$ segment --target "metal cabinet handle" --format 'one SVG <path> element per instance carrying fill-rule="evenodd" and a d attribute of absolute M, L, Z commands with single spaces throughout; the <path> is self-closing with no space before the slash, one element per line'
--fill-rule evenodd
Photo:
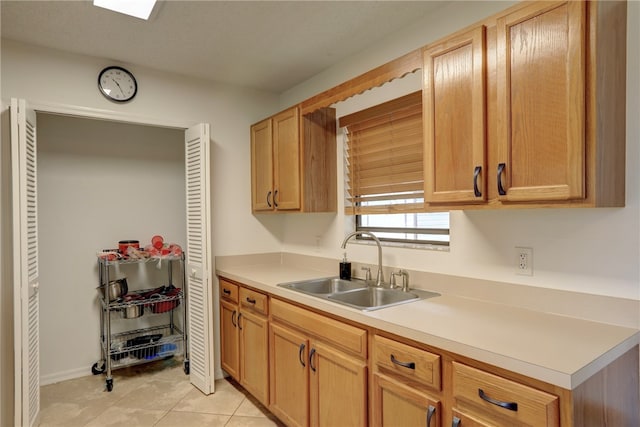
<path fill-rule="evenodd" d="M 480 197 L 483 195 L 482 194 L 478 187 L 478 178 L 481 172 L 482 168 L 481 166 L 476 166 L 474 170 L 473 184 L 475 197 Z"/>
<path fill-rule="evenodd" d="M 251 304 L 255 305 L 256 304 L 256 300 L 254 299 L 249 298 L 251 297 L 246 297 L 246 301 Z"/>
<path fill-rule="evenodd" d="M 276 199 L 278 192 L 278 190 L 275 190 L 273 198 L 273 203 L 275 208 L 279 207 L 278 206 L 277 200 Z"/>
<path fill-rule="evenodd" d="M 238 328 L 241 330 L 243 329 L 241 326 L 240 322 L 242 315 L 242 313 L 239 313 L 237 319 Z"/>
<path fill-rule="evenodd" d="M 267 194 L 266 200 L 267 202 L 268 207 L 272 207 L 271 201 L 270 200 L 272 192 L 270 190 Z"/>
<path fill-rule="evenodd" d="M 316 350 L 317 349 L 313 348 L 310 353 L 309 356 L 309 365 L 312 371 L 315 372 L 316 372 L 316 368 L 313 365 L 313 357 L 316 352 Z"/>
<path fill-rule="evenodd" d="M 431 427 L 431 421 L 436 411 L 436 409 L 433 405 L 429 405 L 428 407 L 427 414 L 427 420 L 426 427 Z"/>
<path fill-rule="evenodd" d="M 453 418 L 452 427 L 459 427 L 461 423 L 461 419 L 458 419 L 460 418 L 454 416 Z"/>
<path fill-rule="evenodd" d="M 515 402 L 506 402 L 497 400 L 490 397 L 486 395 L 482 389 L 478 389 L 478 394 L 480 398 L 494 405 L 513 411 L 517 411 L 519 405 Z"/>
<path fill-rule="evenodd" d="M 232 323 L 234 327 L 237 327 L 238 325 L 236 322 L 236 317 L 237 313 L 235 309 L 232 314 Z"/>
<path fill-rule="evenodd" d="M 223 291 L 224 294 L 229 295 L 231 294 L 231 291 L 228 289 L 224 288 Z"/>
<path fill-rule="evenodd" d="M 299 349 L 299 358 L 300 364 L 304 367 L 306 366 L 303 359 L 302 355 L 305 348 L 306 347 L 304 343 L 301 343 Z"/>
<path fill-rule="evenodd" d="M 396 359 L 392 353 L 390 358 L 392 363 L 410 369 L 415 369 L 415 363 L 413 362 L 402 362 Z"/>
<path fill-rule="evenodd" d="M 498 165 L 497 174 L 497 180 L 498 194 L 501 195 L 506 195 L 506 192 L 502 184 L 502 175 L 507 164 L 503 163 L 499 163 Z"/>

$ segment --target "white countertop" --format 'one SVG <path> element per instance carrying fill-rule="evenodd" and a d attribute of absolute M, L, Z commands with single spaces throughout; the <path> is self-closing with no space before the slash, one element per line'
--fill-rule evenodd
<path fill-rule="evenodd" d="M 216 274 L 296 302 L 369 326 L 468 357 L 571 390 L 640 342 L 640 332 L 634 329 L 519 308 L 457 296 L 446 295 L 378 310 L 366 312 L 277 286 L 276 284 L 332 276 L 326 272 L 308 268 L 279 265 L 273 264 L 231 265 L 216 270 Z"/>

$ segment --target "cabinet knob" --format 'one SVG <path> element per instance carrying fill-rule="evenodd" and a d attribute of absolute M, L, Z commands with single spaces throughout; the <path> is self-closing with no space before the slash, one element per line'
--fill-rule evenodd
<path fill-rule="evenodd" d="M 475 197 L 481 197 L 482 195 L 481 191 L 479 190 L 478 183 L 478 178 L 481 172 L 482 168 L 481 166 L 476 166 L 474 170 L 473 184 Z"/>
<path fill-rule="evenodd" d="M 309 356 L 309 365 L 312 371 L 315 372 L 316 372 L 316 368 L 313 365 L 313 357 L 316 352 L 316 350 L 317 349 L 313 348 L 310 353 Z"/>
<path fill-rule="evenodd" d="M 433 405 L 429 405 L 428 407 L 427 414 L 427 427 L 431 427 L 431 421 L 436 411 L 436 409 Z"/>
<path fill-rule="evenodd" d="M 415 370 L 415 363 L 413 362 L 404 362 L 397 360 L 393 354 L 391 354 L 390 358 L 392 363 L 393 363 L 402 367 L 404 367 L 410 369 Z"/>
<path fill-rule="evenodd" d="M 478 389 L 478 394 L 480 398 L 494 405 L 513 411 L 517 411 L 518 409 L 518 404 L 515 402 L 506 402 L 495 399 L 492 398 L 486 395 L 482 389 Z"/>
<path fill-rule="evenodd" d="M 501 195 L 506 195 L 506 192 L 503 186 L 502 181 L 502 175 L 507 164 L 503 163 L 499 163 L 498 165 L 497 174 L 497 180 L 498 194 Z"/>
<path fill-rule="evenodd" d="M 304 343 L 301 343 L 299 349 L 299 361 L 303 368 L 304 367 L 306 366 L 304 362 L 303 356 L 303 352 L 305 348 L 306 347 Z"/>

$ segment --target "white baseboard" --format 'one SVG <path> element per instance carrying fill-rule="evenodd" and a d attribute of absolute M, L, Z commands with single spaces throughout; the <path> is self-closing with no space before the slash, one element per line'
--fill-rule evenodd
<path fill-rule="evenodd" d="M 86 367 L 82 367 L 84 368 L 79 368 L 47 375 L 40 376 L 40 385 L 42 386 L 68 380 L 82 377 L 92 375 L 91 371 Z"/>

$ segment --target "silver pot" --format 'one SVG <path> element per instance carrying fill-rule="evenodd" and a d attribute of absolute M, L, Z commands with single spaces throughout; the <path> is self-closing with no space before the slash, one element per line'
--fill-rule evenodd
<path fill-rule="evenodd" d="M 126 278 L 123 278 L 111 281 L 110 281 L 107 287 L 108 289 L 108 293 L 109 301 L 112 301 L 123 296 L 127 294 L 128 290 L 128 287 Z M 104 285 L 102 288 L 104 295 Z"/>
<path fill-rule="evenodd" d="M 143 314 L 144 305 L 137 303 L 128 303 L 127 306 L 121 309 L 121 313 L 123 318 L 127 319 L 136 318 L 142 316 Z"/>

